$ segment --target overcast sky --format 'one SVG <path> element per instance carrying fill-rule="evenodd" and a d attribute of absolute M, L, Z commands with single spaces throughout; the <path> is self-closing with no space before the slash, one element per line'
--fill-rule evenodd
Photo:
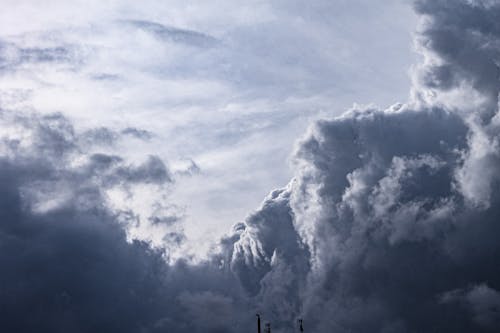
<path fill-rule="evenodd" d="M 149 141 L 130 140 L 111 148 L 136 159 L 148 153 L 160 156 L 178 176 L 169 199 L 183 217 L 187 236 L 200 248 L 192 251 L 203 254 L 212 240 L 217 238 L 259 205 L 270 189 L 286 185 L 292 174 L 288 164 L 293 145 L 314 118 L 339 115 L 355 103 L 385 106 L 407 99 L 410 85 L 409 69 L 415 58 L 411 35 L 415 25 L 415 16 L 409 3 L 393 0 L 376 3 L 366 0 L 344 1 L 221 1 L 211 2 L 189 1 L 7 1 L 0 12 L 0 103 L 3 108 L 35 111 L 42 113 L 60 112 L 73 121 L 77 131 L 99 126 L 119 130 L 131 127 L 150 133 Z"/>
<path fill-rule="evenodd" d="M 0 332 L 146 332 L 199 332 L 230 333 L 256 331 L 256 312 L 279 333 L 298 331 L 298 319 L 303 319 L 307 332 L 387 332 L 496 332 L 500 326 L 500 112 L 500 0 L 428 0 L 122 1 L 15 1 L 0 1 Z"/>

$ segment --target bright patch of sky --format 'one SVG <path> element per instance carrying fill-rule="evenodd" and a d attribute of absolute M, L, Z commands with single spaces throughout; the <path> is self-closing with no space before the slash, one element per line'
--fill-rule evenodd
<path fill-rule="evenodd" d="M 60 112 L 74 121 L 79 130 L 100 127 L 137 132 L 129 140 L 105 149 L 132 158 L 146 154 L 160 155 L 167 163 L 176 177 L 167 198 L 181 213 L 187 238 L 185 251 L 201 255 L 209 248 L 211 242 L 257 207 L 269 190 L 286 184 L 291 176 L 287 165 L 294 143 L 314 118 L 339 115 L 354 103 L 388 106 L 396 100 L 405 101 L 410 87 L 408 70 L 414 61 L 411 38 L 415 18 L 409 4 L 402 0 L 374 1 L 370 0 L 258 1 L 217 0 L 211 1 L 17 1 L 3 0 L 0 15 L 0 108 L 48 113 Z"/>

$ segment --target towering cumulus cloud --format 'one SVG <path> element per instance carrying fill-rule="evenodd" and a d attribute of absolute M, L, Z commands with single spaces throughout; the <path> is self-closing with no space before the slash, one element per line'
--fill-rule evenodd
<path fill-rule="evenodd" d="M 413 85 L 410 101 L 384 110 L 355 108 L 336 119 L 317 121 L 298 144 L 293 161 L 296 177 L 284 188 L 272 191 L 259 209 L 253 212 L 214 248 L 205 261 L 195 262 L 176 253 L 184 240 L 181 211 L 169 201 L 169 188 L 174 185 L 176 175 L 160 157 L 150 156 L 132 160 L 109 149 L 123 139 L 150 140 L 151 133 L 134 127 L 114 131 L 103 127 L 79 133 L 62 114 L 43 115 L 0 109 L 0 332 L 251 332 L 256 311 L 273 324 L 273 332 L 290 332 L 296 329 L 296 320 L 301 317 L 308 332 L 495 332 L 500 328 L 500 143 L 499 88 L 500 84 L 500 0 L 416 0 L 414 6 L 421 18 L 415 42 L 423 60 L 413 70 Z M 218 43 L 205 35 L 148 24 L 141 21 L 126 21 L 121 24 L 137 26 L 166 38 L 180 38 L 187 44 L 204 39 L 208 49 Z M 67 58 L 65 50 L 28 51 L 27 58 Z"/>
<path fill-rule="evenodd" d="M 421 20 L 415 43 L 423 56 L 423 63 L 414 69 L 414 84 L 411 102 L 392 106 L 386 110 L 354 109 L 335 119 L 317 122 L 298 146 L 295 156 L 296 177 L 285 189 L 273 192 L 259 211 L 248 218 L 247 227 L 236 244 L 232 266 L 244 282 L 247 277 L 260 278 L 260 285 L 254 281 L 246 287 L 267 302 L 260 304 L 275 322 L 292 322 L 293 317 L 302 316 L 312 332 L 495 332 L 500 326 L 500 267 L 497 262 L 500 252 L 500 163 L 498 98 L 500 89 L 500 1 L 473 1 L 421 0 L 414 3 Z"/>

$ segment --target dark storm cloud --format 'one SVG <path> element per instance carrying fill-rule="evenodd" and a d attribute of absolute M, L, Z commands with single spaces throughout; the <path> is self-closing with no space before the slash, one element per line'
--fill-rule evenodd
<path fill-rule="evenodd" d="M 407 332 L 436 331 L 481 332 L 494 331 L 496 320 L 496 296 L 500 287 L 500 271 L 496 263 L 500 248 L 495 236 L 500 232 L 498 184 L 494 186 L 489 206 L 469 206 L 456 183 L 457 174 L 465 161 L 462 152 L 471 149 L 468 137 L 470 130 L 460 116 L 440 109 L 416 111 L 400 106 L 386 111 L 368 110 L 354 110 L 337 120 L 319 122 L 300 146 L 296 154 L 297 176 L 287 189 L 273 192 L 260 209 L 247 219 L 245 229 L 239 233 L 232 257 L 232 267 L 248 290 L 265 301 L 261 307 L 274 323 L 286 327 L 299 315 L 304 316 L 309 328 L 321 332 L 339 331 L 344 332 Z M 469 291 L 464 291 L 460 307 L 442 296 L 488 282 L 488 289 L 484 300 L 479 296 L 469 301 Z"/>
<path fill-rule="evenodd" d="M 205 291 L 206 292 L 197 293 L 183 292 L 178 298 L 180 304 L 187 312 L 190 317 L 194 319 L 194 323 L 197 330 L 205 332 L 230 332 L 227 323 L 231 323 L 233 319 L 233 301 L 231 298 Z"/>
<path fill-rule="evenodd" d="M 258 211 L 249 216 L 234 248 L 231 267 L 243 276 L 242 281 L 248 290 L 267 300 L 266 313 L 283 327 L 282 319 L 288 316 L 303 316 L 309 330 L 320 332 L 493 332 L 499 328 L 498 303 L 500 288 L 500 269 L 497 263 L 500 247 L 496 236 L 500 231 L 500 157 L 498 109 L 500 47 L 498 14 L 500 3 L 496 1 L 416 1 L 416 9 L 423 17 L 417 39 L 427 61 L 419 68 L 416 90 L 422 92 L 426 89 L 433 91 L 435 102 L 399 104 L 385 110 L 356 108 L 333 120 L 318 121 L 298 146 L 294 161 L 296 176 L 286 189 L 273 192 Z M 450 91 L 456 91 L 451 104 L 441 103 Z M 274 305 L 272 295 L 282 295 Z"/>
<path fill-rule="evenodd" d="M 494 263 L 500 250 L 493 235 L 500 231 L 497 221 L 499 212 L 496 204 L 485 210 L 464 205 L 464 198 L 455 185 L 456 173 L 463 161 L 457 152 L 466 148 L 468 129 L 458 117 L 443 111 L 421 111 L 402 110 L 397 112 L 361 112 L 336 121 L 319 123 L 309 138 L 303 142 L 298 152 L 298 162 L 302 165 L 294 204 L 299 232 L 305 234 L 315 262 L 315 281 L 310 284 L 311 298 L 305 312 L 321 331 L 327 331 L 330 326 L 339 330 L 372 331 L 481 331 L 470 316 L 458 316 L 452 320 L 439 314 L 447 311 L 439 301 L 439 295 L 447 291 L 489 281 L 493 288 L 500 288 L 500 272 Z M 493 200 L 499 200 L 496 192 Z M 419 131 L 425 127 L 425 134 Z"/>
<path fill-rule="evenodd" d="M 18 171 L 2 162 L 1 217 L 2 221 L 0 241 L 2 252 L 0 259 L 3 273 L 1 277 L 0 324 L 4 331 L 30 332 L 201 332 L 217 323 L 218 332 L 229 331 L 227 327 L 233 325 L 227 313 L 238 308 L 237 302 L 232 300 L 237 291 L 231 290 L 231 281 L 225 281 L 221 273 L 199 265 L 196 270 L 179 265 L 167 267 L 161 251 L 153 250 L 148 244 L 137 241 L 127 242 L 124 231 L 107 212 L 93 207 L 92 211 L 68 208 L 41 215 L 26 212 L 16 191 L 17 185 L 10 180 L 19 180 Z M 223 311 L 221 302 L 228 303 Z M 182 293 L 183 290 L 191 290 L 190 294 Z"/>
<path fill-rule="evenodd" d="M 75 332 L 242 332 L 248 329 L 256 311 L 273 323 L 274 333 L 293 329 L 296 318 L 303 317 L 307 332 L 493 332 L 498 330 L 500 299 L 500 241 L 500 155 L 498 105 L 499 22 L 497 1 L 444 1 L 418 0 L 415 5 L 422 18 L 417 42 L 426 59 L 417 72 L 416 90 L 420 99 L 430 90 L 435 99 L 398 104 L 385 110 L 355 108 L 338 118 L 316 122 L 297 146 L 294 158 L 295 177 L 285 188 L 272 191 L 260 207 L 222 239 L 204 263 L 192 264 L 183 259 L 168 265 L 168 246 L 162 251 L 140 241 L 128 241 L 125 231 L 130 224 L 140 224 L 139 214 L 131 209 L 117 212 L 106 206 L 104 191 L 109 187 L 143 185 L 168 186 L 175 180 L 165 163 L 155 155 L 133 164 L 121 156 L 90 151 L 90 147 L 112 143 L 121 133 L 101 128 L 79 135 L 62 115 L 32 116 L 2 113 L 5 130 L 0 161 L 0 262 L 3 273 L 0 277 L 0 326 L 8 331 Z M 204 37 L 188 31 L 177 31 L 152 22 L 130 21 L 132 25 L 166 39 L 199 45 Z M 180 226 L 184 214 L 175 207 L 161 201 L 147 219 L 153 226 Z M 162 236 L 166 243 L 176 247 L 184 241 L 184 234 L 173 228 Z M 455 90 L 451 104 L 443 102 Z"/>
<path fill-rule="evenodd" d="M 88 162 L 73 166 L 74 157 L 85 157 L 78 145 L 78 137 L 69 121 L 60 115 L 45 116 L 25 115 L 2 111 L 2 156 L 0 160 L 0 264 L 3 272 L 0 278 L 0 325 L 3 331 L 34 332 L 197 332 L 205 331 L 228 332 L 246 320 L 237 316 L 232 312 L 247 313 L 241 310 L 243 297 L 236 279 L 218 264 L 207 262 L 196 265 L 189 265 L 182 261 L 169 265 L 167 252 L 161 249 L 154 249 L 146 242 L 127 240 L 124 223 L 137 223 L 137 215 L 132 211 L 117 213 L 107 207 L 104 191 L 107 186 L 114 186 L 109 178 L 120 184 L 149 183 L 160 185 L 172 180 L 163 162 L 156 157 L 150 157 L 142 164 L 134 166 L 118 155 L 90 154 Z M 164 240 L 174 246 L 183 242 L 184 234 L 176 232 L 166 232 Z M 169 208 L 159 204 L 153 213 L 154 217 L 166 219 Z M 62 193 L 64 198 L 59 205 L 49 205 Z M 23 133 L 15 139 L 15 133 Z"/>
<path fill-rule="evenodd" d="M 417 35 L 417 42 L 430 54 L 438 56 L 438 61 L 429 61 L 421 68 L 420 75 L 421 82 L 428 87 L 444 91 L 456 88 L 465 83 L 478 90 L 487 100 L 479 111 L 486 117 L 491 118 L 497 111 L 500 73 L 500 28 L 498 21 L 500 14 L 500 3 L 496 1 L 482 1 L 478 0 L 466 1 L 453 1 L 439 0 L 435 1 L 417 0 L 415 4 L 416 11 L 428 19 L 422 22 L 421 32 Z"/>
<path fill-rule="evenodd" d="M 160 295 L 165 293 L 163 274 L 165 270 L 161 253 L 151 250 L 148 245 L 141 242 L 127 243 L 124 232 L 105 211 L 98 210 L 79 212 L 77 207 L 63 209 L 49 214 L 33 215 L 23 209 L 23 203 L 18 193 L 19 171 L 16 166 L 2 160 L 2 175 L 1 206 L 2 234 L 0 242 L 2 250 L 0 258 L 3 273 L 1 279 L 2 290 L 0 323 L 2 330 L 22 332 L 56 332 L 73 331 L 86 332 L 125 331 L 136 332 L 150 325 L 151 319 L 162 315 L 158 311 L 165 302 Z"/>
<path fill-rule="evenodd" d="M 166 302 L 165 281 L 166 267 L 163 263 L 162 253 L 151 249 L 147 244 L 139 242 L 127 243 L 124 232 L 108 211 L 101 204 L 101 190 L 90 182 L 78 177 L 77 172 L 64 167 L 64 160 L 72 151 L 71 142 L 75 140 L 71 126 L 61 115 L 40 118 L 15 116 L 13 126 L 20 124 L 34 137 L 34 146 L 27 146 L 21 142 L 16 146 L 8 146 L 16 153 L 14 158 L 3 156 L 0 161 L 1 249 L 0 262 L 2 267 L 0 319 L 2 330 L 24 332 L 103 331 L 139 331 L 148 326 L 151 319 L 161 314 L 154 308 Z M 36 213 L 30 210 L 30 197 L 25 195 L 23 189 L 39 182 L 62 182 L 77 185 L 78 200 L 70 200 L 67 204 L 49 212 Z M 94 155 L 93 160 L 106 166 L 121 159 Z"/>
<path fill-rule="evenodd" d="M 500 326 L 500 293 L 484 284 L 480 284 L 469 288 L 450 291 L 442 295 L 441 300 L 442 303 L 447 304 L 457 305 L 467 310 L 472 317 L 474 322 L 479 325 L 494 330 Z"/>

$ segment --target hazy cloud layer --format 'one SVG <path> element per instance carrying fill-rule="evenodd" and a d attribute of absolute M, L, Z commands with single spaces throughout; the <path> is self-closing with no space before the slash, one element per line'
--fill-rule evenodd
<path fill-rule="evenodd" d="M 129 128 L 139 128 L 143 133 L 128 131 L 130 140 L 123 140 L 119 153 L 116 146 L 110 152 L 134 158 L 146 153 L 168 160 L 173 171 L 182 171 L 188 159 L 194 160 L 201 172 L 185 172 L 186 177 L 178 177 L 174 188 L 176 204 L 185 208 L 185 230 L 190 253 L 203 258 L 215 238 L 219 238 L 237 220 L 243 220 L 269 190 L 287 183 L 292 174 L 287 164 L 295 140 L 306 128 L 308 123 L 327 110 L 339 114 L 354 102 L 385 104 L 406 97 L 410 83 L 406 70 L 412 62 L 411 37 L 413 14 L 409 6 L 397 0 L 388 0 L 376 5 L 371 0 L 335 1 L 315 1 L 309 5 L 294 1 L 245 1 L 221 0 L 214 3 L 172 0 L 168 2 L 123 0 L 105 2 L 96 0 L 74 1 L 53 0 L 48 3 L 34 0 L 4 0 L 0 13 L 0 106 L 7 109 L 30 110 L 48 114 L 61 111 L 79 131 L 94 130 L 104 126 L 109 132 L 101 131 L 102 139 L 113 139 L 114 133 Z M 138 135 L 148 140 L 137 142 Z M 378 35 L 392 36 L 381 40 Z"/>

